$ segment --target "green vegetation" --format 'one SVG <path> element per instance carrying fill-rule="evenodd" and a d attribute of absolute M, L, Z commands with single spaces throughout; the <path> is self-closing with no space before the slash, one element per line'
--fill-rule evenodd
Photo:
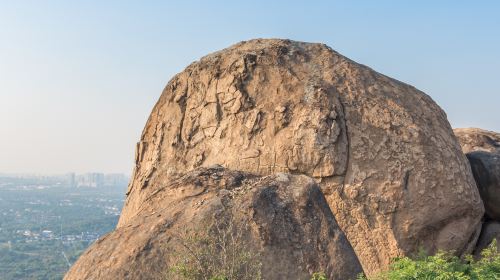
<path fill-rule="evenodd" d="M 261 265 L 258 254 L 254 253 L 246 241 L 244 235 L 248 229 L 240 226 L 232 219 L 215 219 L 209 222 L 208 225 L 199 230 L 193 231 L 186 230 L 185 234 L 176 238 L 177 244 L 176 249 L 174 253 L 175 263 L 169 268 L 165 279 L 206 280 L 257 280 L 261 279 Z"/>
<path fill-rule="evenodd" d="M 476 260 L 471 256 L 467 256 L 463 260 L 449 253 L 440 252 L 433 256 L 428 256 L 425 254 L 421 254 L 414 259 L 408 257 L 398 258 L 391 264 L 390 269 L 370 279 L 381 280 L 489 280 L 500 279 L 500 255 L 497 249 L 496 239 L 491 245 L 482 252 L 482 259 Z M 366 280 L 365 276 L 360 276 L 358 280 Z"/>
<path fill-rule="evenodd" d="M 314 273 L 311 278 L 311 280 L 327 280 L 327 278 L 325 274 L 321 272 L 316 272 L 318 273 Z"/>
<path fill-rule="evenodd" d="M 243 226 L 232 218 L 228 219 L 213 219 L 200 229 L 194 230 L 185 230 L 183 234 L 175 238 L 178 248 L 171 248 L 175 259 L 174 264 L 170 266 L 165 275 L 165 279 L 188 280 L 262 280 L 261 271 L 262 264 L 259 260 L 260 254 L 255 252 L 248 244 L 245 237 L 245 233 L 249 231 L 247 227 Z M 320 271 L 311 275 L 311 280 L 327 280 L 326 275 Z"/>
<path fill-rule="evenodd" d="M 98 237 L 114 229 L 118 219 L 124 196 L 124 188 L 101 188 L 97 189 L 87 188 L 68 188 L 50 185 L 44 188 L 30 187 L 26 189 L 24 181 L 14 182 L 9 187 L 0 187 L 0 279 L 5 280 L 35 279 L 39 280 L 62 279 L 68 268 L 91 243 Z"/>

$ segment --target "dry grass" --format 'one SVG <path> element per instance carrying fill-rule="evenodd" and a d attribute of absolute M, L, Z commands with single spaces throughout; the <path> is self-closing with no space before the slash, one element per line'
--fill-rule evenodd
<path fill-rule="evenodd" d="M 255 280 L 261 279 L 261 264 L 259 258 L 259 253 L 254 250 L 248 245 L 248 241 L 245 237 L 249 229 L 246 223 L 239 223 L 232 218 L 224 219 L 213 219 L 204 226 L 197 230 L 185 230 L 183 235 L 175 238 L 174 242 L 178 243 L 175 251 L 172 255 L 174 259 L 174 265 L 170 266 L 167 272 L 166 279 L 213 280 Z"/>

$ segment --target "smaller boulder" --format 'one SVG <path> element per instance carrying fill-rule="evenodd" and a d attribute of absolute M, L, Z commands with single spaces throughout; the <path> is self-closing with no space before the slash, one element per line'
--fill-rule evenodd
<path fill-rule="evenodd" d="M 475 181 L 484 204 L 487 217 L 494 220 L 500 221 L 500 133 L 485 130 L 477 128 L 457 128 L 454 132 L 459 141 L 463 152 L 467 157 L 469 161 Z"/>
<path fill-rule="evenodd" d="M 261 271 L 262 279 L 308 279 L 313 272 L 324 272 L 329 279 L 355 279 L 362 269 L 354 251 L 339 227 L 318 185 L 312 178 L 302 175 L 291 175 L 282 173 L 266 176 L 258 176 L 217 167 L 199 168 L 159 186 L 157 191 L 147 198 L 137 214 L 125 224 L 98 240 L 82 255 L 65 276 L 65 280 L 164 279 L 176 279 L 176 275 L 168 275 L 174 267 L 183 266 L 185 258 L 194 257 L 197 266 L 220 273 L 222 268 L 237 268 L 222 271 L 225 275 L 229 271 L 244 271 L 246 275 L 236 275 L 238 279 L 256 279 L 258 274 L 248 274 L 247 268 Z M 235 265 L 227 265 L 229 259 Z"/>
<path fill-rule="evenodd" d="M 475 179 L 479 192 L 484 204 L 486 214 L 489 218 L 500 221 L 500 153 L 493 153 L 482 151 L 476 151 L 466 154 L 466 155 L 470 163 L 473 175 Z"/>

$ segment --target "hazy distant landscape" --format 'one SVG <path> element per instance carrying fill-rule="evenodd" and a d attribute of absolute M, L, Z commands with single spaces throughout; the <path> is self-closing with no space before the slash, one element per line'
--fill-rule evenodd
<path fill-rule="evenodd" d="M 112 230 L 116 224 L 123 204 L 127 178 L 120 175 L 106 176 L 99 173 L 91 173 L 77 176 L 70 174 L 62 176 L 22 176 L 0 175 L 0 278 L 5 280 L 16 279 L 62 279 L 69 266 L 74 263 L 81 253 L 100 236 Z M 91 187 L 83 184 L 95 185 Z"/>

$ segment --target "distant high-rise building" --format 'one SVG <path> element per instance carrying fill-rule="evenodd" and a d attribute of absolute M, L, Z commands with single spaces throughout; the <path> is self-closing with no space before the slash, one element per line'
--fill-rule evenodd
<path fill-rule="evenodd" d="M 128 179 L 124 174 L 118 173 L 112 173 L 110 174 L 106 174 L 104 177 L 104 185 L 107 186 L 123 186 L 127 185 L 128 181 Z"/>
<path fill-rule="evenodd" d="M 97 187 L 102 187 L 104 184 L 104 174 L 102 173 L 87 173 L 82 175 L 78 176 L 77 185 L 79 187 L 92 187 L 96 188 Z"/>
<path fill-rule="evenodd" d="M 72 172 L 67 175 L 68 179 L 68 186 L 71 188 L 75 188 L 76 186 L 76 177 L 75 173 Z"/>

